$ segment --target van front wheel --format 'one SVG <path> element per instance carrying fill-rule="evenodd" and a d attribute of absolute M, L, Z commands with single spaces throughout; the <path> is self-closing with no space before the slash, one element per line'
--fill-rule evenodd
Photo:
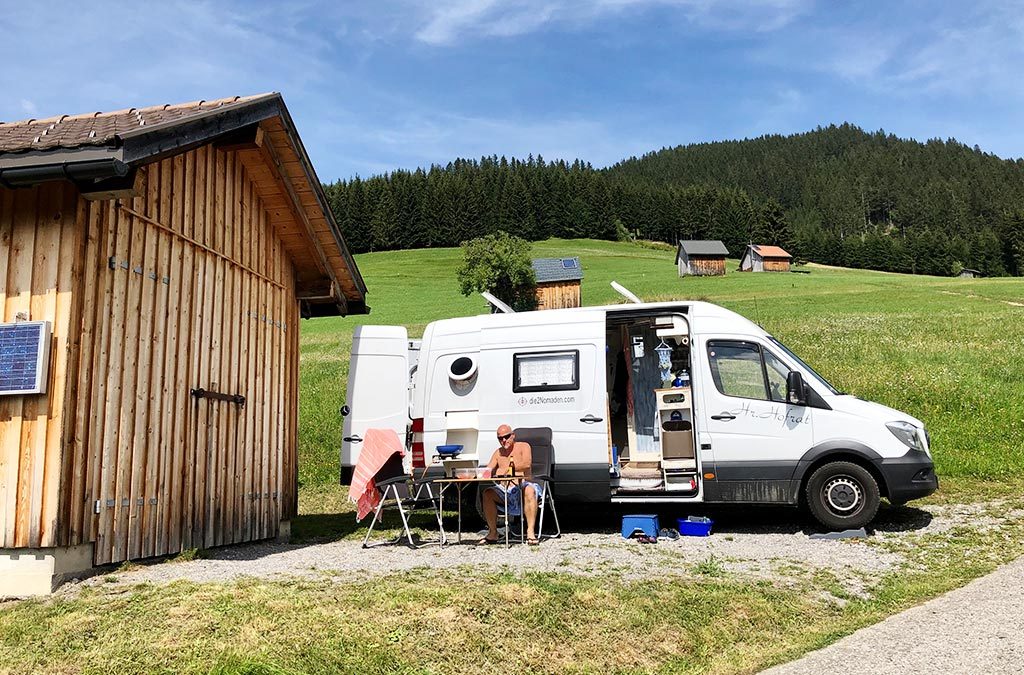
<path fill-rule="evenodd" d="M 854 529 L 866 526 L 876 515 L 880 501 L 880 493 L 878 485 L 873 476 L 865 468 L 850 462 L 838 461 L 823 465 L 812 474 L 806 485 L 806 499 L 813 516 L 826 527 L 832 530 Z"/>

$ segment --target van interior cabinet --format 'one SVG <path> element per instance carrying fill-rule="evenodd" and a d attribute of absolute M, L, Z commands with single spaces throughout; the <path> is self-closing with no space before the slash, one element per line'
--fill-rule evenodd
<path fill-rule="evenodd" d="M 675 492 L 682 497 L 697 494 L 699 484 L 698 461 L 695 451 L 691 387 L 679 386 L 682 374 L 688 376 L 691 368 L 688 332 L 685 319 L 674 316 L 638 316 L 619 319 L 609 323 L 607 332 L 608 388 L 610 440 L 620 451 L 613 457 L 612 480 L 613 493 Z"/>

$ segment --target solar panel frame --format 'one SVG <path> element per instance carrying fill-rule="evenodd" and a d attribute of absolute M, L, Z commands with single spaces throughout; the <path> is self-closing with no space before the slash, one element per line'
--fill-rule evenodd
<path fill-rule="evenodd" d="M 10 323 L 0 323 L 0 396 L 36 394 L 46 394 L 51 338 L 51 325 L 49 321 L 22 321 Z"/>

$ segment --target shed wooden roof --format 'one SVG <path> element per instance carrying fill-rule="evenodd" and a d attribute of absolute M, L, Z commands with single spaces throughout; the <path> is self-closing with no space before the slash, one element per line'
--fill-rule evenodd
<path fill-rule="evenodd" d="M 767 245 L 750 245 L 762 258 L 792 258 L 792 256 L 780 247 Z"/>
<path fill-rule="evenodd" d="M 365 284 L 336 224 L 320 182 L 279 92 L 258 95 L 137 108 L 0 123 L 0 186 L 13 187 L 31 185 L 51 180 L 72 180 L 84 194 L 99 194 L 130 182 L 137 167 L 213 142 L 226 149 L 235 150 L 250 172 L 287 251 L 298 264 L 299 296 L 308 315 L 367 313 Z"/>

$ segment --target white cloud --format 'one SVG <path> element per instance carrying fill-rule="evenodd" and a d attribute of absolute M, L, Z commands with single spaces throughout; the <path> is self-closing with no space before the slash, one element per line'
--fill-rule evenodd
<path fill-rule="evenodd" d="M 23 98 L 19 101 L 20 107 L 24 114 L 32 116 L 36 115 L 37 111 L 37 106 L 30 100 Z"/>
<path fill-rule="evenodd" d="M 598 20 L 630 13 L 635 14 L 659 8 L 676 12 L 689 23 L 704 29 L 731 31 L 775 31 L 787 25 L 808 9 L 810 0 L 449 0 L 443 3 L 431 2 L 414 4 L 421 12 L 421 25 L 415 32 L 416 38 L 428 44 L 442 46 L 476 38 L 518 36 L 550 27 L 575 27 L 592 24 Z"/>

